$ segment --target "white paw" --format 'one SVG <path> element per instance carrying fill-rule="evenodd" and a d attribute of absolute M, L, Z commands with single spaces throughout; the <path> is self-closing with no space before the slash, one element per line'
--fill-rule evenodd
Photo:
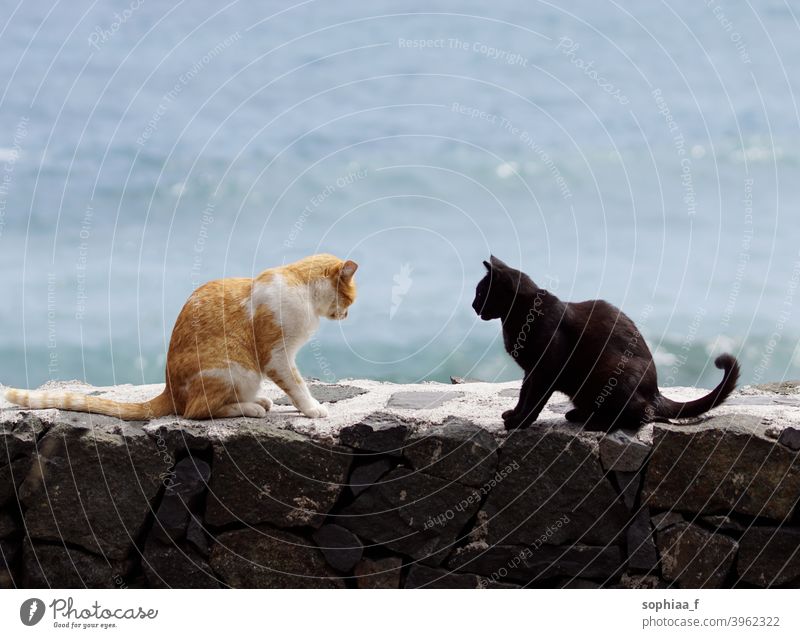
<path fill-rule="evenodd" d="M 260 406 L 263 407 L 265 411 L 270 411 L 273 405 L 273 403 L 271 399 L 267 397 L 257 397 L 254 402 Z"/>
<path fill-rule="evenodd" d="M 315 403 L 302 411 L 304 415 L 310 418 L 324 418 L 328 416 L 328 411 L 326 407 L 316 401 Z"/>
<path fill-rule="evenodd" d="M 246 403 L 240 404 L 242 413 L 242 415 L 248 417 L 261 418 L 266 417 L 267 413 L 267 409 L 260 403 Z"/>

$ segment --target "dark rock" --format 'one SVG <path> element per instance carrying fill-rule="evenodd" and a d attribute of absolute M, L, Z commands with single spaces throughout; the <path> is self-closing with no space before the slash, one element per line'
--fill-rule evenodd
<path fill-rule="evenodd" d="M 671 512 L 663 512 L 656 514 L 651 517 L 651 522 L 655 531 L 662 531 L 676 524 L 684 522 L 683 516 L 679 513 L 669 511 Z"/>
<path fill-rule="evenodd" d="M 76 414 L 74 418 L 54 424 L 38 445 L 38 453 L 19 492 L 27 532 L 33 539 L 72 543 L 110 559 L 123 559 L 131 549 L 144 524 L 163 477 L 168 471 L 159 457 L 154 442 L 137 424 L 91 414 Z"/>
<path fill-rule="evenodd" d="M 363 544 L 351 531 L 338 525 L 328 524 L 321 527 L 313 534 L 313 538 L 329 565 L 338 571 L 345 573 L 351 571 L 361 558 L 363 554 Z"/>
<path fill-rule="evenodd" d="M 116 588 L 118 579 L 126 572 L 125 562 L 113 560 L 59 544 L 32 544 L 26 541 L 23 546 L 22 565 L 22 586 L 26 588 L 86 588 L 99 589 Z"/>
<path fill-rule="evenodd" d="M 354 386 L 318 383 L 313 383 L 308 386 L 311 394 L 316 400 L 322 403 L 335 403 L 339 401 L 344 401 L 366 393 L 366 390 Z M 283 406 L 292 404 L 288 397 L 282 396 L 274 401 L 274 404 Z"/>
<path fill-rule="evenodd" d="M 178 544 L 166 545 L 159 542 L 149 541 L 145 547 L 142 563 L 148 586 L 155 588 L 208 589 L 220 587 L 220 581 L 214 574 L 205 558 L 196 552 L 193 548 L 186 544 Z"/>
<path fill-rule="evenodd" d="M 696 525 L 684 522 L 677 524 L 657 533 L 657 544 L 660 555 L 663 576 L 670 581 L 675 581 L 683 588 L 718 588 L 723 586 L 733 564 L 738 547 L 736 541 L 720 534 L 713 534 Z"/>
<path fill-rule="evenodd" d="M 396 466 L 396 462 L 383 458 L 364 465 L 359 465 L 354 468 L 350 475 L 349 484 L 350 490 L 354 496 L 357 496 L 369 487 L 376 483 L 382 477 Z"/>
<path fill-rule="evenodd" d="M 578 578 L 568 578 L 557 581 L 555 587 L 562 589 L 602 589 L 602 584 L 594 581 Z"/>
<path fill-rule="evenodd" d="M 652 445 L 637 438 L 636 434 L 619 429 L 605 435 L 600 441 L 600 457 L 603 468 L 609 471 L 614 470 L 624 472 L 635 472 L 643 466 L 652 449 Z"/>
<path fill-rule="evenodd" d="M 13 576 L 10 570 L 2 566 L 2 562 L 0 559 L 0 589 L 10 589 L 15 587 L 15 581 Z"/>
<path fill-rule="evenodd" d="M 454 572 L 439 568 L 432 568 L 424 565 L 414 564 L 410 568 L 404 584 L 405 589 L 427 588 L 432 589 L 475 589 L 482 588 L 482 579 L 479 575 Z"/>
<path fill-rule="evenodd" d="M 401 455 L 402 449 L 414 423 L 406 419 L 391 414 L 378 412 L 369 415 L 360 422 L 351 426 L 344 427 L 340 432 L 340 440 L 342 444 L 361 451 L 377 453 L 388 453 L 397 456 Z"/>
<path fill-rule="evenodd" d="M 375 560 L 364 558 L 356 565 L 354 572 L 356 579 L 357 587 L 363 589 L 398 589 L 400 585 L 401 572 L 402 566 L 402 559 L 394 556 Z"/>
<path fill-rule="evenodd" d="M 199 421 L 187 421 L 179 417 L 168 417 L 145 425 L 145 430 L 153 439 L 165 465 L 174 465 L 178 456 L 206 453 L 211 449 L 211 442 L 208 436 L 208 427 L 207 422 Z"/>
<path fill-rule="evenodd" d="M 615 471 L 614 475 L 620 490 L 620 494 L 625 505 L 629 511 L 633 511 L 637 509 L 639 493 L 642 481 L 642 472 L 627 472 Z"/>
<path fill-rule="evenodd" d="M 480 493 L 472 488 L 402 468 L 398 468 L 389 473 L 382 482 L 366 490 L 351 504 L 343 509 L 336 522 L 356 533 L 359 537 L 385 546 L 393 551 L 434 564 L 439 564 L 459 537 L 466 524 L 475 514 L 480 504 Z"/>
<path fill-rule="evenodd" d="M 186 540 L 200 555 L 207 558 L 210 552 L 208 537 L 201 521 L 193 513 L 189 518 L 186 533 Z"/>
<path fill-rule="evenodd" d="M 401 391 L 393 394 L 390 398 L 387 404 L 387 408 L 402 409 L 424 410 L 437 408 L 445 403 L 457 398 L 463 397 L 465 393 L 458 391 L 447 391 L 443 392 L 435 391 Z"/>
<path fill-rule="evenodd" d="M 451 384 L 457 385 L 462 384 L 481 383 L 485 382 L 479 379 L 459 377 L 460 376 L 450 376 Z"/>
<path fill-rule="evenodd" d="M 6 465 L 23 456 L 30 457 L 35 453 L 37 440 L 48 428 L 35 413 L 23 411 L 15 414 L 11 419 L 0 422 L 0 465 Z"/>
<path fill-rule="evenodd" d="M 210 564 L 215 573 L 228 585 L 235 588 L 342 588 L 344 583 L 326 563 L 321 552 L 307 540 L 297 535 L 265 526 L 255 528 L 226 532 L 219 535 L 211 553 Z"/>
<path fill-rule="evenodd" d="M 787 584 L 800 577 L 800 529 L 784 527 L 780 528 L 759 526 L 750 528 L 741 536 L 739 555 L 737 563 L 737 573 L 741 581 L 763 587 L 775 587 Z"/>
<path fill-rule="evenodd" d="M 19 540 L 4 539 L 0 539 L 0 569 L 10 569 L 10 566 L 16 561 L 21 549 L 21 544 Z"/>
<path fill-rule="evenodd" d="M 593 434 L 577 434 L 573 431 L 538 427 L 512 433 L 500 449 L 498 467 L 518 467 L 492 488 L 483 507 L 485 536 L 489 544 L 533 545 L 539 543 L 562 544 L 579 540 L 585 544 L 600 545 L 623 542 L 629 514 L 600 466 L 597 436 Z"/>
<path fill-rule="evenodd" d="M 197 511 L 200 506 L 208 484 L 211 473 L 210 466 L 204 460 L 190 456 L 178 462 L 168 480 L 166 489 L 157 511 L 152 532 L 155 538 L 167 544 L 171 544 L 176 540 L 182 539 L 185 535 L 191 511 Z"/>
<path fill-rule="evenodd" d="M 28 472 L 31 465 L 31 459 L 26 456 L 0 468 L 0 508 L 10 503 L 17 503 L 17 493 Z"/>
<path fill-rule="evenodd" d="M 20 530 L 19 526 L 16 520 L 9 511 L 0 510 L 0 539 L 8 538 L 17 534 Z"/>
<path fill-rule="evenodd" d="M 534 581 L 565 577 L 575 577 L 606 580 L 613 577 L 620 569 L 623 563 L 622 554 L 618 546 L 608 546 L 598 547 L 575 544 L 567 546 L 542 545 L 538 548 L 500 545 L 488 547 L 470 546 L 458 549 L 448 561 L 449 567 L 460 572 L 477 573 L 490 582 L 502 580 L 508 580 L 524 584 Z"/>
<path fill-rule="evenodd" d="M 649 512 L 649 508 L 641 508 L 632 521 L 626 533 L 628 554 L 628 567 L 633 570 L 647 572 L 654 570 L 658 563 L 658 557 L 652 531 Z"/>
<path fill-rule="evenodd" d="M 308 525 L 318 527 L 334 504 L 345 486 L 352 457 L 349 451 L 339 446 L 322 444 L 292 431 L 278 429 L 268 424 L 240 422 L 235 430 L 225 430 L 214 442 L 213 472 L 207 502 L 206 521 L 214 526 L 239 521 L 251 524 L 267 522 L 283 527 Z"/>
<path fill-rule="evenodd" d="M 623 574 L 617 586 L 620 589 L 664 589 L 670 586 L 664 581 L 657 576 L 652 575 L 630 574 Z"/>
<path fill-rule="evenodd" d="M 444 479 L 478 487 L 485 486 L 497 469 L 497 444 L 493 436 L 484 429 L 464 419 L 450 418 L 440 426 L 418 431 L 410 436 L 403 451 L 404 457 L 408 459 L 414 469 Z"/>
<path fill-rule="evenodd" d="M 728 516 L 722 515 L 714 515 L 701 517 L 701 521 L 714 528 L 714 531 L 719 532 L 723 532 L 739 534 L 749 527 L 742 524 Z"/>
<path fill-rule="evenodd" d="M 765 436 L 766 425 L 757 416 L 738 414 L 711 417 L 700 425 L 655 426 L 654 449 L 649 461 L 643 492 L 643 501 L 652 507 L 673 509 L 708 514 L 737 512 L 748 515 L 784 520 L 790 515 L 800 492 L 800 460 L 795 453 L 783 446 L 777 446 Z"/>
<path fill-rule="evenodd" d="M 794 451 L 800 450 L 800 429 L 790 426 L 782 430 L 778 438 L 778 442 Z"/>

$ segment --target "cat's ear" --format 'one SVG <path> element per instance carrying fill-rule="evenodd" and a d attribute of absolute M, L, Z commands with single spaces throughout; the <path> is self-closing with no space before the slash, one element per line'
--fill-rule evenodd
<path fill-rule="evenodd" d="M 488 272 L 491 272 L 492 268 L 491 264 L 488 262 L 484 260 L 483 263 L 483 264 L 486 268 Z"/>
<path fill-rule="evenodd" d="M 340 278 L 346 282 L 349 282 L 353 277 L 355 273 L 358 268 L 358 264 L 352 260 L 348 260 L 343 263 L 339 274 Z"/>
<path fill-rule="evenodd" d="M 509 267 L 504 262 L 493 255 L 491 255 L 490 259 L 492 268 L 501 269 L 506 269 Z"/>

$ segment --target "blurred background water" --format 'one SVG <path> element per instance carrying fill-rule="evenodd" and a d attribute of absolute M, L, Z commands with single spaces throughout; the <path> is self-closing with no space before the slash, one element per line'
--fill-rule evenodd
<path fill-rule="evenodd" d="M 782 0 L 737 4 L 683 0 L 655 3 L 576 0 L 555 5 L 544 2 L 210 2 L 95 1 L 9 2 L 0 18 L 0 258 L 4 304 L 0 305 L 0 383 L 34 387 L 50 379 L 84 379 L 93 384 L 161 382 L 171 325 L 187 296 L 203 280 L 246 275 L 322 250 L 359 261 L 360 296 L 346 323 L 326 323 L 300 358 L 304 374 L 323 378 L 366 377 L 399 381 L 448 380 L 449 374 L 503 381 L 522 376 L 501 345 L 498 322 L 481 323 L 470 308 L 474 286 L 483 273 L 482 260 L 493 252 L 566 300 L 602 297 L 624 308 L 639 324 L 656 355 L 662 385 L 714 385 L 720 376 L 709 360 L 723 350 L 741 357 L 747 383 L 800 376 L 799 130 L 796 62 L 800 49 L 798 11 Z"/>

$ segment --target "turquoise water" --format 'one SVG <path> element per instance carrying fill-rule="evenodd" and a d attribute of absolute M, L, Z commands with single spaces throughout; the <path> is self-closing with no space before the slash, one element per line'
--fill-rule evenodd
<path fill-rule="evenodd" d="M 203 280 L 246 275 L 321 250 L 359 261 L 360 296 L 346 323 L 323 325 L 317 341 L 302 352 L 301 368 L 309 377 L 447 380 L 452 375 L 508 380 L 521 376 L 499 341 L 499 324 L 480 322 L 469 307 L 483 261 L 492 251 L 568 301 L 601 297 L 623 307 L 640 325 L 657 356 L 662 384 L 713 385 L 719 377 L 709 359 L 724 349 L 740 356 L 748 383 L 800 376 L 800 292 L 798 101 L 799 14 L 779 0 L 732 6 L 686 0 L 663 3 L 570 1 L 559 8 L 540 2 L 279 3 L 135 2 L 23 3 L 0 18 L 0 78 L 0 258 L 4 304 L 0 305 L 0 382 L 34 387 L 50 379 L 84 379 L 94 384 L 161 381 L 171 326 L 187 294 Z"/>

